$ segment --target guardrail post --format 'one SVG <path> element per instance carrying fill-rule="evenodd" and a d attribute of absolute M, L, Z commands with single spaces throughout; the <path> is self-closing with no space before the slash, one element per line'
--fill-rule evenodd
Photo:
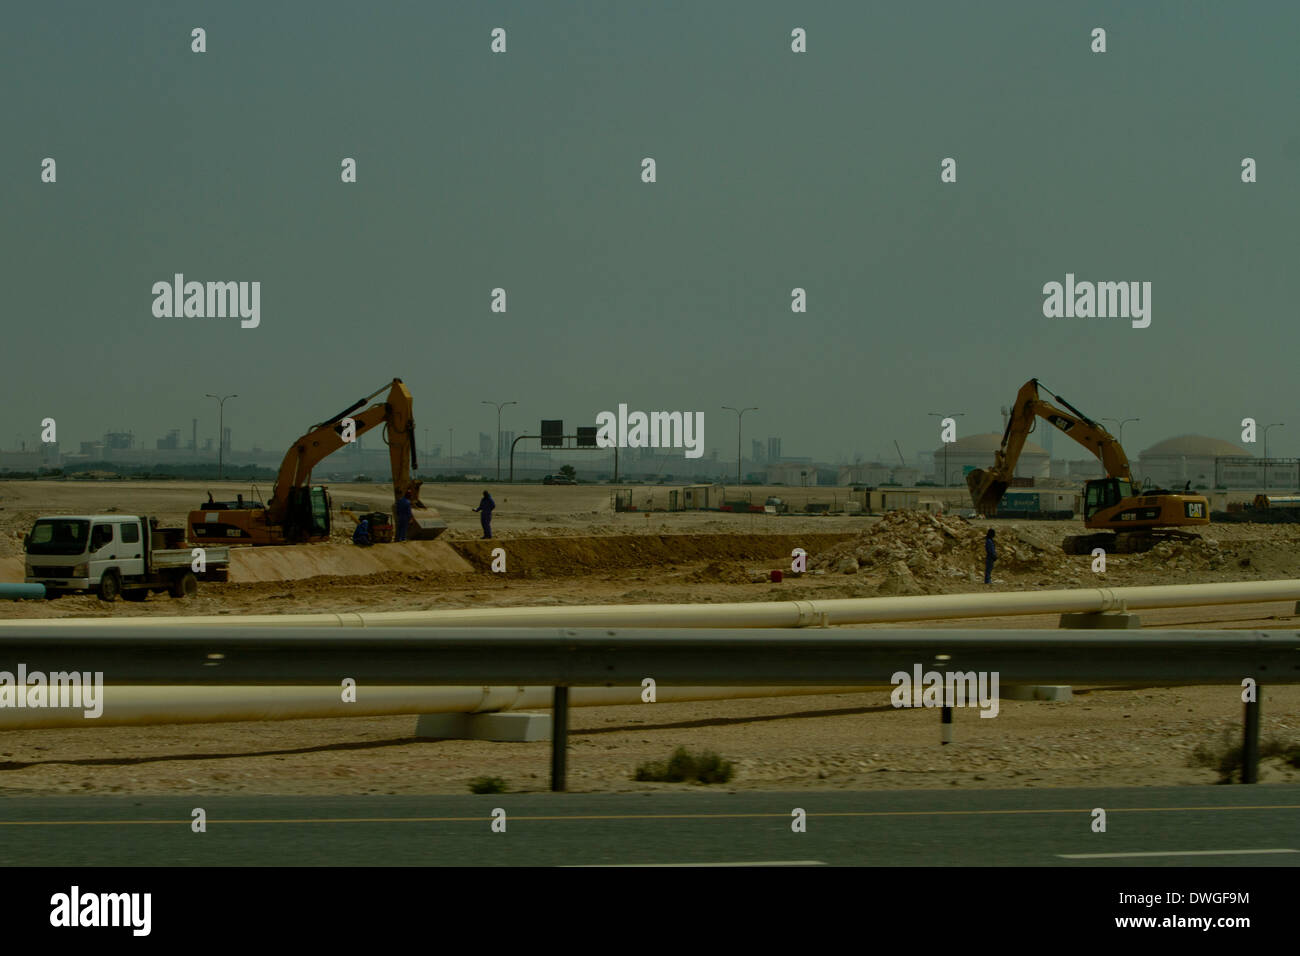
<path fill-rule="evenodd" d="M 551 791 L 560 793 L 566 789 L 566 766 L 568 727 L 569 691 L 568 686 L 556 686 L 553 691 L 552 740 L 551 763 Z"/>
<path fill-rule="evenodd" d="M 1253 698 L 1245 703 L 1242 782 L 1252 784 L 1258 782 L 1260 712 L 1260 699 L 1263 690 L 1256 684 Z"/>

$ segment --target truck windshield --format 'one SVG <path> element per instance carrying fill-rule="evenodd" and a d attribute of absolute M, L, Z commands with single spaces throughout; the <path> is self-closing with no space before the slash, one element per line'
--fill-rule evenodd
<path fill-rule="evenodd" d="M 36 522 L 28 539 L 27 553 L 38 555 L 77 555 L 85 552 L 90 521 L 78 519 L 47 519 Z"/>

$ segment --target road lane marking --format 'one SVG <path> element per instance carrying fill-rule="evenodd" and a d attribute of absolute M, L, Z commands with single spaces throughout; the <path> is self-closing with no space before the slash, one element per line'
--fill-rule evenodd
<path fill-rule="evenodd" d="M 681 863 L 648 863 L 575 865 L 561 868 L 607 868 L 652 867 L 656 868 L 665 867 L 757 867 L 780 866 L 820 866 L 827 865 L 824 861 L 808 860 L 795 860 L 791 861 L 760 861 Z"/>
<path fill-rule="evenodd" d="M 1255 854 L 1298 853 L 1300 850 L 1285 848 L 1266 849 L 1212 850 L 1172 851 L 1126 852 L 1086 854 L 1057 854 L 1058 857 L 1066 859 L 1097 859 L 1184 856 L 1254 855 Z"/>
<path fill-rule="evenodd" d="M 767 813 L 623 814 L 512 815 L 510 821 L 587 821 L 728 819 L 790 819 L 787 812 Z M 208 815 L 208 823 L 241 824 L 442 823 L 463 822 L 481 823 L 492 819 L 491 815 L 469 816 L 326 818 L 280 818 L 220 819 Z M 1012 809 L 1004 810 L 865 811 L 813 811 L 809 816 L 824 817 L 946 816 L 981 815 L 1090 814 L 1092 809 Z M 172 820 L 153 819 L 79 820 L 56 821 L 44 820 L 0 820 L 0 826 L 93 826 L 116 825 L 161 825 L 192 824 L 192 819 Z M 1141 812 L 1220 812 L 1242 810 L 1300 810 L 1298 805 L 1265 805 L 1113 808 L 1108 813 Z"/>

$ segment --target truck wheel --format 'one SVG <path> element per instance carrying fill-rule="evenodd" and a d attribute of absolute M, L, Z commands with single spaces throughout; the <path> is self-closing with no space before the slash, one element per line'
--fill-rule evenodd
<path fill-rule="evenodd" d="M 191 571 L 186 571 L 185 573 L 172 579 L 169 585 L 169 594 L 174 598 L 187 598 L 192 597 L 197 593 L 198 583 L 195 574 Z"/>
<path fill-rule="evenodd" d="M 117 572 L 112 570 L 103 572 L 97 591 L 99 599 L 106 602 L 116 601 L 121 592 L 120 578 Z"/>
<path fill-rule="evenodd" d="M 149 592 L 147 588 L 133 588 L 122 590 L 122 598 L 127 601 L 136 602 L 142 602 L 148 599 Z"/>

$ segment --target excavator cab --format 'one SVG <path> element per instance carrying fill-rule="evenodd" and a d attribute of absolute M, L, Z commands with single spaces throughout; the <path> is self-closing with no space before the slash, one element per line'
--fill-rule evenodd
<path fill-rule="evenodd" d="M 1085 485 L 1084 516 L 1086 521 L 1099 511 L 1117 505 L 1123 500 L 1134 496 L 1130 480 L 1116 478 L 1088 480 Z"/>
<path fill-rule="evenodd" d="M 283 529 L 285 540 L 292 543 L 329 538 L 331 524 L 329 496 L 324 487 L 318 486 L 290 489 Z"/>

